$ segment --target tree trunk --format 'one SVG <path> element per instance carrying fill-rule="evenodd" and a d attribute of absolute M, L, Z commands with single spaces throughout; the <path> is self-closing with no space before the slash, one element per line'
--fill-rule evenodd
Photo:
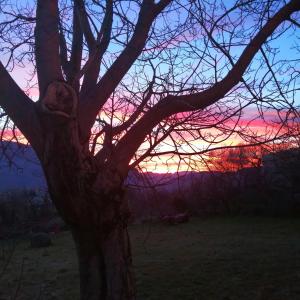
<path fill-rule="evenodd" d="M 70 224 L 77 251 L 80 279 L 80 300 L 135 300 L 135 292 L 132 268 L 132 260 L 129 236 L 127 231 L 128 217 L 128 212 L 126 203 L 123 197 L 116 194 L 116 191 L 112 190 L 107 194 L 100 193 L 94 193 L 88 188 L 93 184 L 85 182 L 84 186 L 78 184 L 73 186 L 65 177 L 63 185 L 61 179 L 57 185 L 53 184 L 48 186 L 68 188 L 64 190 L 56 190 L 56 197 L 53 197 L 66 222 Z M 57 173 L 55 179 L 56 184 L 59 177 Z M 90 191 L 83 195 L 82 192 L 84 191 Z"/>
<path fill-rule="evenodd" d="M 66 155 L 66 152 L 58 151 L 63 155 L 56 155 L 55 159 L 51 159 L 44 168 L 51 197 L 64 220 L 71 226 L 74 240 L 76 245 L 79 263 L 81 300 L 135 300 L 134 280 L 132 274 L 132 262 L 129 238 L 127 230 L 128 218 L 128 210 L 121 187 L 122 182 L 119 181 L 117 187 L 111 174 L 107 169 L 94 175 L 86 165 L 77 163 L 81 161 L 72 154 Z"/>
<path fill-rule="evenodd" d="M 80 300 L 130 300 L 135 299 L 135 292 L 132 268 L 132 262 L 130 244 L 127 228 L 118 224 L 113 230 L 107 233 L 102 230 L 89 230 L 74 227 L 72 231 L 77 250 L 79 266 L 80 280 Z"/>
<path fill-rule="evenodd" d="M 43 126 L 46 132 L 43 151 L 38 154 L 42 163 L 51 197 L 58 211 L 63 218 L 71 227 L 74 240 L 76 245 L 79 263 L 81 300 L 135 300 L 135 293 L 132 271 L 132 262 L 129 238 L 127 230 L 128 218 L 128 207 L 124 198 L 123 182 L 126 175 L 118 170 L 113 162 L 100 161 L 90 154 L 88 142 L 82 144 L 79 138 L 78 125 L 75 111 L 77 103 L 77 96 L 72 87 L 60 82 L 53 82 L 49 86 L 45 95 L 42 99 L 41 106 L 45 112 L 43 120 Z"/>

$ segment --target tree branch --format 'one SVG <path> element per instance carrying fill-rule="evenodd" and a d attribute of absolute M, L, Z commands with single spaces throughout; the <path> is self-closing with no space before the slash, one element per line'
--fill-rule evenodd
<path fill-rule="evenodd" d="M 69 67 L 68 56 L 68 52 L 66 40 L 64 35 L 64 31 L 61 23 L 60 21 L 59 28 L 59 34 L 60 40 L 59 38 L 60 44 L 60 58 L 62 67 L 65 74 L 68 79 L 69 76 L 69 71 L 70 73 Z"/>
<path fill-rule="evenodd" d="M 37 5 L 35 36 L 35 49 L 37 69 L 38 80 L 39 82 L 40 94 L 42 97 L 48 85 L 48 84 L 56 80 L 63 80 L 61 69 L 59 50 L 59 23 L 58 0 L 38 0 Z"/>
<path fill-rule="evenodd" d="M 295 20 L 291 18 L 289 18 L 289 21 L 297 27 L 300 28 L 300 23 Z"/>
<path fill-rule="evenodd" d="M 87 12 L 86 12 L 84 0 L 74 0 L 74 2 L 78 10 L 81 25 L 84 35 L 85 39 L 88 45 L 89 50 L 92 51 L 96 44 L 96 40 L 91 29 L 88 18 Z"/>
<path fill-rule="evenodd" d="M 271 18 L 267 22 L 246 47 L 238 60 L 226 76 L 222 80 L 206 90 L 201 92 L 188 95 L 173 96 L 171 95 L 166 97 L 143 116 L 121 140 L 116 147 L 115 154 L 116 162 L 120 164 L 125 169 L 135 152 L 143 141 L 148 133 L 163 119 L 180 112 L 186 112 L 190 111 L 201 110 L 213 104 L 224 97 L 242 78 L 244 73 L 254 57 L 268 38 L 280 24 L 289 19 L 290 15 L 295 12 L 300 10 L 300 1 L 293 0 L 283 7 Z"/>
<path fill-rule="evenodd" d="M 113 135 L 114 136 L 121 133 L 123 131 L 127 130 L 137 119 L 142 112 L 146 104 L 147 104 L 151 97 L 153 93 L 153 90 L 152 90 L 154 82 L 154 78 L 152 82 L 150 82 L 146 95 L 145 94 L 142 100 L 142 101 L 135 111 L 132 114 L 129 118 L 128 120 L 127 120 L 122 124 L 112 129 Z"/>
<path fill-rule="evenodd" d="M 79 10 L 78 6 L 75 2 L 74 4 L 73 13 L 73 36 L 71 53 L 70 62 L 70 71 L 68 80 L 69 82 L 73 87 L 77 94 L 79 93 L 79 79 L 75 78 L 79 71 L 80 72 L 83 47 L 83 32 L 80 21 Z"/>
<path fill-rule="evenodd" d="M 128 44 L 106 73 L 101 79 L 95 88 L 80 101 L 80 124 L 83 137 L 87 135 L 94 122 L 97 114 L 106 101 L 128 71 L 142 51 L 146 43 L 151 26 L 157 16 L 171 0 L 167 1 L 164 1 L 164 5 L 156 6 L 153 1 L 144 0 L 141 7 L 137 23 L 132 37 Z"/>
<path fill-rule="evenodd" d="M 101 62 L 104 54 L 108 47 L 110 41 L 113 19 L 113 0 L 106 0 L 106 10 L 103 22 L 101 28 L 97 37 L 97 41 L 95 47 L 91 52 L 88 60 L 82 70 L 77 74 L 76 78 L 80 79 L 84 74 L 84 78 L 81 91 L 81 95 L 85 95 L 89 93 L 89 91 L 96 85 L 99 74 Z"/>
<path fill-rule="evenodd" d="M 15 124 L 22 132 L 37 152 L 41 149 L 43 144 L 40 123 L 37 117 L 35 106 L 34 104 L 24 93 L 11 77 L 0 61 L 0 105 L 6 113 L 11 119 Z"/>

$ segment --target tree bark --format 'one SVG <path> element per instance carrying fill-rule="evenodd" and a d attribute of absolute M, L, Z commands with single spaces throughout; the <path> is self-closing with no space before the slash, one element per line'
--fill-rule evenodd
<path fill-rule="evenodd" d="M 84 170 L 77 170 L 79 166 L 75 164 L 74 159 L 70 160 L 71 156 L 61 155 L 62 159 L 58 159 L 51 161 L 45 169 L 46 171 L 50 194 L 63 218 L 71 227 L 77 251 L 80 277 L 80 300 L 135 300 L 135 292 L 132 267 L 132 260 L 129 236 L 127 231 L 128 217 L 128 210 L 123 197 L 122 193 L 119 188 L 113 189 L 113 188 L 103 191 L 103 187 L 89 179 L 90 175 Z M 112 179 L 105 174 L 102 176 L 107 179 L 106 186 Z M 95 191 L 96 187 L 100 188 Z"/>
<path fill-rule="evenodd" d="M 51 196 L 65 221 L 70 225 L 77 251 L 80 280 L 80 300 L 135 300 L 135 291 L 132 266 L 132 259 L 130 243 L 127 229 L 128 219 L 128 210 L 122 194 L 117 192 L 119 189 L 106 191 L 104 192 L 101 187 L 96 193 L 92 190 L 93 182 L 88 180 L 83 183 L 80 178 L 84 172 L 74 172 L 70 175 L 67 161 L 69 159 L 65 159 L 65 165 L 60 164 L 65 170 L 58 167 L 50 169 L 48 165 L 48 173 L 50 170 L 54 173 L 47 175 Z"/>
<path fill-rule="evenodd" d="M 53 82 L 47 87 L 45 95 L 42 99 L 40 104 L 45 114 L 42 120 L 42 124 L 45 131 L 43 151 L 39 154 L 46 177 L 51 197 L 58 211 L 65 221 L 71 226 L 73 236 L 77 249 L 80 277 L 81 300 L 135 300 L 135 293 L 132 269 L 132 261 L 129 237 L 127 232 L 128 216 L 128 206 L 124 198 L 123 183 L 125 177 L 112 162 L 95 160 L 88 150 L 88 144 L 81 144 L 79 139 L 78 124 L 74 111 L 77 106 L 77 96 L 70 85 L 60 82 Z"/>
<path fill-rule="evenodd" d="M 80 300 L 131 300 L 135 299 L 135 292 L 132 268 L 132 262 L 130 244 L 127 228 L 119 224 L 112 230 L 106 233 L 104 229 L 97 230 L 93 229 L 90 230 L 76 227 L 72 229 L 73 236 L 76 246 L 78 258 L 80 278 Z"/>

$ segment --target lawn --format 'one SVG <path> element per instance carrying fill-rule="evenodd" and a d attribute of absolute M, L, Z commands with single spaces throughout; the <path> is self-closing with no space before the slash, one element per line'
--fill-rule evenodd
<path fill-rule="evenodd" d="M 300 300 L 300 219 L 262 218 L 238 218 L 219 218 L 193 219 L 190 223 L 173 226 L 158 224 L 147 224 L 131 226 L 130 231 L 132 240 L 136 281 L 139 300 L 172 300 L 180 299 L 195 300 L 199 299 L 230 300 L 240 299 L 263 300 Z M 65 232 L 55 236 L 52 247 L 41 249 L 31 249 L 28 241 L 18 241 L 14 252 L 12 245 L 1 243 L 0 248 L 0 275 L 5 259 L 9 253 L 13 253 L 11 260 L 0 280 L 0 300 L 14 299 L 25 300 L 46 299 L 78 300 L 79 284 L 74 246 L 69 232 Z"/>

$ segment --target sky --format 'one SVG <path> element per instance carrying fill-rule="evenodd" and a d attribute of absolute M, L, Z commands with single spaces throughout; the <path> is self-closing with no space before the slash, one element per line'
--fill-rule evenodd
<path fill-rule="evenodd" d="M 299 61 L 295 60 L 299 57 L 299 48 L 296 47 L 300 37 L 294 34 L 293 30 L 287 30 L 278 41 L 273 41 L 269 43 L 269 48 L 265 47 L 265 51 L 269 54 L 273 51 L 276 52 L 276 59 L 270 54 L 270 59 L 274 64 L 274 69 L 279 80 L 283 80 L 285 85 L 288 84 L 286 78 L 292 76 L 300 72 Z M 169 42 L 169 49 L 168 53 L 176 56 L 179 52 L 184 58 L 182 70 L 174 70 L 178 78 L 184 78 L 191 68 L 195 68 L 200 60 L 198 53 L 185 52 L 184 48 L 188 42 L 195 48 L 203 43 L 204 37 L 199 33 L 193 34 L 186 32 L 181 36 L 180 35 L 175 39 Z M 254 105 L 246 108 L 239 122 L 242 131 L 251 130 L 257 134 L 261 134 L 266 132 L 266 123 L 268 123 L 268 130 L 277 129 L 278 125 L 273 121 L 278 121 L 278 116 L 275 110 L 266 112 L 264 119 L 260 118 L 255 119 L 254 116 L 257 112 L 257 108 Z M 190 169 L 184 158 L 180 161 L 179 158 L 164 155 L 141 164 L 141 168 L 161 173 L 168 171 L 174 172 L 178 170 L 182 171 Z M 247 79 L 250 84 L 254 79 L 264 82 L 266 87 L 260 96 L 265 99 L 272 98 L 279 99 L 280 95 L 279 91 L 274 94 L 274 82 L 270 81 L 270 74 L 266 70 L 258 75 L 255 70 L 261 66 L 265 68 L 261 60 L 261 55 L 254 60 Z M 16 66 L 11 73 L 12 76 L 21 87 L 28 92 L 29 96 L 35 101 L 38 99 L 39 93 L 37 87 L 28 87 L 28 78 L 30 78 L 32 69 L 26 61 L 23 68 Z M 197 79 L 204 83 L 208 77 L 212 76 L 212 71 L 207 67 L 213 59 L 213 55 L 208 62 L 203 64 L 205 66 L 190 80 L 197 83 Z M 207 148 L 209 144 L 201 139 L 191 141 L 191 146 L 199 151 Z M 219 59 L 217 67 L 221 76 L 226 71 L 221 71 L 224 67 L 226 63 L 221 54 L 216 50 L 214 59 Z M 220 145 L 233 145 L 242 142 L 241 138 L 236 135 L 232 135 Z M 286 97 L 290 100 L 295 100 L 295 104 L 299 106 L 300 102 L 299 91 L 295 93 L 287 93 Z M 193 167 L 204 168 L 201 158 L 194 157 L 192 162 Z M 159 68 L 161 76 L 165 75 L 168 71 L 169 64 L 160 63 Z M 240 46 L 232 48 L 232 55 L 236 58 L 241 52 L 243 48 Z M 160 151 L 168 151 L 170 140 L 166 140 L 164 144 L 160 146 Z M 280 68 L 280 63 L 287 58 L 291 60 L 285 69 Z M 111 53 L 117 53 L 120 49 L 116 44 L 110 47 Z M 151 70 L 146 68 L 146 72 L 138 80 L 142 81 L 143 76 L 151 77 Z M 287 104 L 282 102 L 280 108 L 283 115 Z M 182 150 L 190 153 L 191 147 L 186 146 L 182 146 Z M 2 53 L 0 58 L 3 63 L 7 60 L 7 56 Z M 248 17 L 246 21 L 250 29 L 253 21 Z M 296 90 L 300 85 L 299 78 L 294 81 Z M 33 2 L 26 0 L 20 0 L 17 5 Z M 231 119 L 225 124 L 234 126 L 235 120 Z M 240 93 L 241 99 L 248 94 L 242 91 Z M 229 6 L 234 2 L 232 0 L 224 2 Z M 183 13 L 178 19 L 185 19 L 186 13 Z M 149 51 L 142 54 L 146 57 L 153 52 Z M 217 129 L 212 129 L 211 134 L 215 133 Z M 222 39 L 216 31 L 216 37 Z M 133 9 L 129 14 L 135 15 Z M 6 136 L 12 135 L 8 130 Z M 154 58 L 153 62 L 159 64 Z M 292 88 L 284 86 L 287 90 Z M 163 20 L 159 26 L 163 26 Z M 176 15 L 170 17 L 175 19 Z M 147 145 L 141 145 L 142 148 Z"/>

